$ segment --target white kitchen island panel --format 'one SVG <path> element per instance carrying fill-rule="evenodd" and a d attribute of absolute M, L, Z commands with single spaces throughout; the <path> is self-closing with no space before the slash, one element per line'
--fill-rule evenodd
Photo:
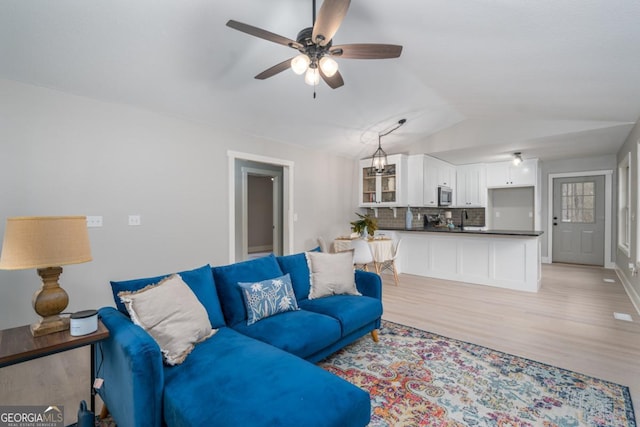
<path fill-rule="evenodd" d="M 540 286 L 541 274 L 541 258 L 539 236 L 533 236 L 463 233 L 400 231 L 399 236 L 403 241 L 399 258 L 399 271 L 403 273 L 498 287 L 531 292 L 537 292 Z"/>

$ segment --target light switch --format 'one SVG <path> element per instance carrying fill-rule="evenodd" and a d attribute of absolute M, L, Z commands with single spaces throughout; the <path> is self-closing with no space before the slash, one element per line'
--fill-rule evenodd
<path fill-rule="evenodd" d="M 495 213 L 495 217 L 498 218 L 500 218 L 501 215 L 499 211 L 496 211 Z"/>

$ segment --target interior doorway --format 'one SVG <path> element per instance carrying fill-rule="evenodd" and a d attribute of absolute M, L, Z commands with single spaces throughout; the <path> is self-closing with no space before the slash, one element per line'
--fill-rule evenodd
<path fill-rule="evenodd" d="M 292 206 L 293 166 L 292 162 L 244 153 L 229 151 L 229 180 L 230 184 L 229 195 L 229 263 L 237 262 L 273 252 L 277 255 L 285 255 L 291 253 L 293 241 L 293 217 Z"/>
<path fill-rule="evenodd" d="M 553 182 L 553 207 L 552 262 L 605 266 L 605 176 L 601 175 L 592 176 L 582 176 L 555 178 Z"/>
<path fill-rule="evenodd" d="M 261 169 L 244 165 L 240 167 L 242 171 L 243 213 L 242 218 L 243 226 L 246 230 L 242 243 L 243 248 L 242 259 L 254 258 L 269 254 L 282 255 L 282 224 L 283 220 L 282 213 L 282 167 L 276 168 L 279 170 Z"/>

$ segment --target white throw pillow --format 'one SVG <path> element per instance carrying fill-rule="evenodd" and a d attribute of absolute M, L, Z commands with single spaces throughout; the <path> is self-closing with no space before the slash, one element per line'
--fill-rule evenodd
<path fill-rule="evenodd" d="M 158 283 L 133 292 L 127 291 L 118 292 L 118 295 L 125 306 L 133 322 L 149 333 L 158 344 L 168 365 L 176 365 L 182 363 L 193 349 L 196 344 L 205 340 L 216 333 L 218 329 L 212 329 L 206 310 L 189 287 L 177 273 L 162 280 Z"/>
<path fill-rule="evenodd" d="M 310 273 L 310 292 L 308 298 L 311 299 L 334 295 L 361 295 L 358 291 L 355 284 L 353 260 L 353 251 L 337 253 L 307 252 L 305 253 Z"/>

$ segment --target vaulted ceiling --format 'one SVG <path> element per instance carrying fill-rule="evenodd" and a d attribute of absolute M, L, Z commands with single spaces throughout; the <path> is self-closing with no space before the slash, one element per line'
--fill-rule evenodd
<path fill-rule="evenodd" d="M 301 29 L 312 25 L 311 0 L 108 0 L 0 0 L 0 77 L 101 100 L 135 106 L 217 126 L 226 126 L 269 139 L 323 149 L 355 158 L 370 156 L 377 144 L 377 134 L 405 117 L 408 124 L 382 140 L 387 152 L 426 152 L 457 164 L 504 159 L 515 150 L 544 160 L 616 153 L 640 115 L 640 8 L 638 0 L 353 0 L 333 43 L 391 43 L 405 46 L 401 58 L 389 60 L 337 59 L 346 85 L 333 91 L 323 83 L 314 90 L 289 70 L 263 81 L 253 79 L 256 74 L 294 55 L 296 51 L 225 27 L 230 18 L 294 39 Z"/>

